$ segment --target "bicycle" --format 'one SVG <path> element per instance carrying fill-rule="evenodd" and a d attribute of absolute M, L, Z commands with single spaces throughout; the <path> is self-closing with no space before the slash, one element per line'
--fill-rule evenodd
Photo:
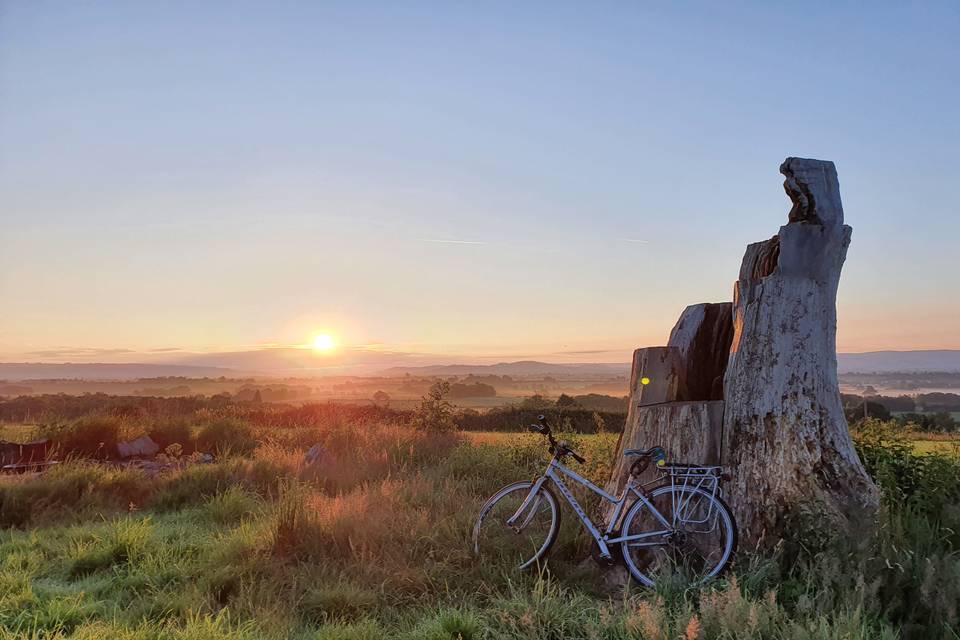
<path fill-rule="evenodd" d="M 728 565 L 736 545 L 737 529 L 729 508 L 723 500 L 719 485 L 722 475 L 722 467 L 667 462 L 663 447 L 624 450 L 624 455 L 634 457 L 627 485 L 620 496 L 613 496 L 563 464 L 568 456 L 583 464 L 585 459 L 572 450 L 568 443 L 556 440 L 543 415 L 537 424 L 530 425 L 530 430 L 547 438 L 552 458 L 545 472 L 533 481 L 521 481 L 506 486 L 489 498 L 482 508 L 473 530 L 473 551 L 476 556 L 495 557 L 513 564 L 519 569 L 528 569 L 545 557 L 556 540 L 560 524 L 559 502 L 549 483 L 557 488 L 595 541 L 597 561 L 611 566 L 621 559 L 635 581 L 651 587 L 661 580 L 678 578 L 689 584 L 699 584 L 721 573 Z M 613 505 L 613 514 L 603 533 L 595 525 L 563 480 L 562 475 L 588 489 Z M 640 484 L 639 477 L 653 462 L 658 477 Z M 636 499 L 626 507 L 632 495 Z"/>

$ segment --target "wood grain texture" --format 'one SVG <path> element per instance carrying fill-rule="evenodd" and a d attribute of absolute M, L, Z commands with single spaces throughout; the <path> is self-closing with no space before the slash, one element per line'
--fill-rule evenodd
<path fill-rule="evenodd" d="M 780 228 L 776 265 L 758 267 L 769 255 L 769 241 L 748 247 L 734 292 L 734 333 L 724 383 L 725 410 L 721 458 L 733 475 L 726 491 L 741 530 L 741 544 L 751 546 L 783 536 L 792 510 L 802 505 L 846 527 L 867 521 L 878 506 L 878 492 L 855 452 L 841 405 L 836 365 L 836 293 L 852 230 L 844 224 L 834 163 L 789 158 L 781 169 L 787 177 L 785 188 L 794 201 L 789 224 Z"/>
<path fill-rule="evenodd" d="M 626 485 L 630 467 L 635 458 L 623 456 L 622 450 L 632 448 L 647 448 L 658 445 L 665 449 L 668 461 L 685 462 L 708 465 L 719 464 L 721 445 L 720 441 L 724 410 L 722 401 L 707 401 L 703 402 L 673 402 L 639 407 L 631 413 L 618 442 L 616 458 L 613 462 L 613 471 L 606 487 L 607 492 L 618 496 Z M 656 474 L 652 466 L 640 477 L 644 481 L 652 480 Z M 609 518 L 613 508 L 604 508 L 604 517 Z"/>

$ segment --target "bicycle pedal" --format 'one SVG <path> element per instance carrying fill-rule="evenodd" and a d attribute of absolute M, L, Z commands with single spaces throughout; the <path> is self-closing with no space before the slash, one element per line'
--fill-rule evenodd
<path fill-rule="evenodd" d="M 604 556 L 598 552 L 592 552 L 591 555 L 593 559 L 600 567 L 607 568 L 614 566 L 619 563 L 611 556 Z"/>
<path fill-rule="evenodd" d="M 618 546 L 612 547 L 610 549 L 610 555 L 602 555 L 598 546 L 593 546 L 591 550 L 591 556 L 598 565 L 604 568 L 612 567 L 620 564 L 622 558 Z"/>

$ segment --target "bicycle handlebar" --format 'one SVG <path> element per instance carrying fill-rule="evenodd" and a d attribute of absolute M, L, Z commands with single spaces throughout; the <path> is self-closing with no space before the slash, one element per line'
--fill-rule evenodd
<path fill-rule="evenodd" d="M 539 415 L 537 424 L 532 424 L 528 427 L 530 431 L 547 436 L 550 446 L 550 452 L 562 458 L 569 455 L 583 465 L 587 460 L 571 449 L 565 441 L 556 441 L 553 436 L 551 429 L 544 415 Z"/>
<path fill-rule="evenodd" d="M 583 464 L 587 461 L 583 457 L 579 455 L 574 451 L 568 448 L 565 443 L 561 443 L 564 447 L 566 453 L 570 455 L 579 463 Z"/>

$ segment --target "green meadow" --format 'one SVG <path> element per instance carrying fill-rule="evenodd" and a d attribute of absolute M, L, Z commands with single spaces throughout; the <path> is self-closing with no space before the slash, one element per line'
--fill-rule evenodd
<path fill-rule="evenodd" d="M 857 436 L 861 453 L 885 494 L 876 529 L 855 541 L 822 528 L 816 517 L 797 520 L 790 537 L 758 555 L 741 551 L 730 574 L 698 589 L 665 583 L 655 590 L 612 586 L 589 557 L 589 542 L 569 514 L 547 565 L 530 574 L 475 560 L 468 550 L 468 535 L 478 508 L 489 494 L 508 482 L 533 476 L 547 461 L 542 439 L 531 434 L 437 432 L 404 423 L 330 420 L 279 429 L 258 427 L 237 419 L 149 425 L 133 420 L 89 418 L 38 429 L 64 443 L 150 431 L 183 440 L 168 450 L 172 464 L 187 459 L 196 448 L 216 450 L 216 462 L 186 464 L 153 477 L 143 470 L 94 461 L 79 448 L 71 460 L 42 474 L 2 477 L 0 492 L 0 638 L 167 639 L 270 638 L 363 640 L 385 638 L 464 639 L 613 639 L 772 638 L 795 639 L 958 638 L 960 588 L 960 465 L 951 455 L 917 449 L 883 424 L 872 424 Z M 606 478 L 617 435 L 565 434 L 589 461 L 579 469 L 598 482 Z M 303 465 L 304 452 L 316 442 L 327 452 L 317 465 Z"/>

